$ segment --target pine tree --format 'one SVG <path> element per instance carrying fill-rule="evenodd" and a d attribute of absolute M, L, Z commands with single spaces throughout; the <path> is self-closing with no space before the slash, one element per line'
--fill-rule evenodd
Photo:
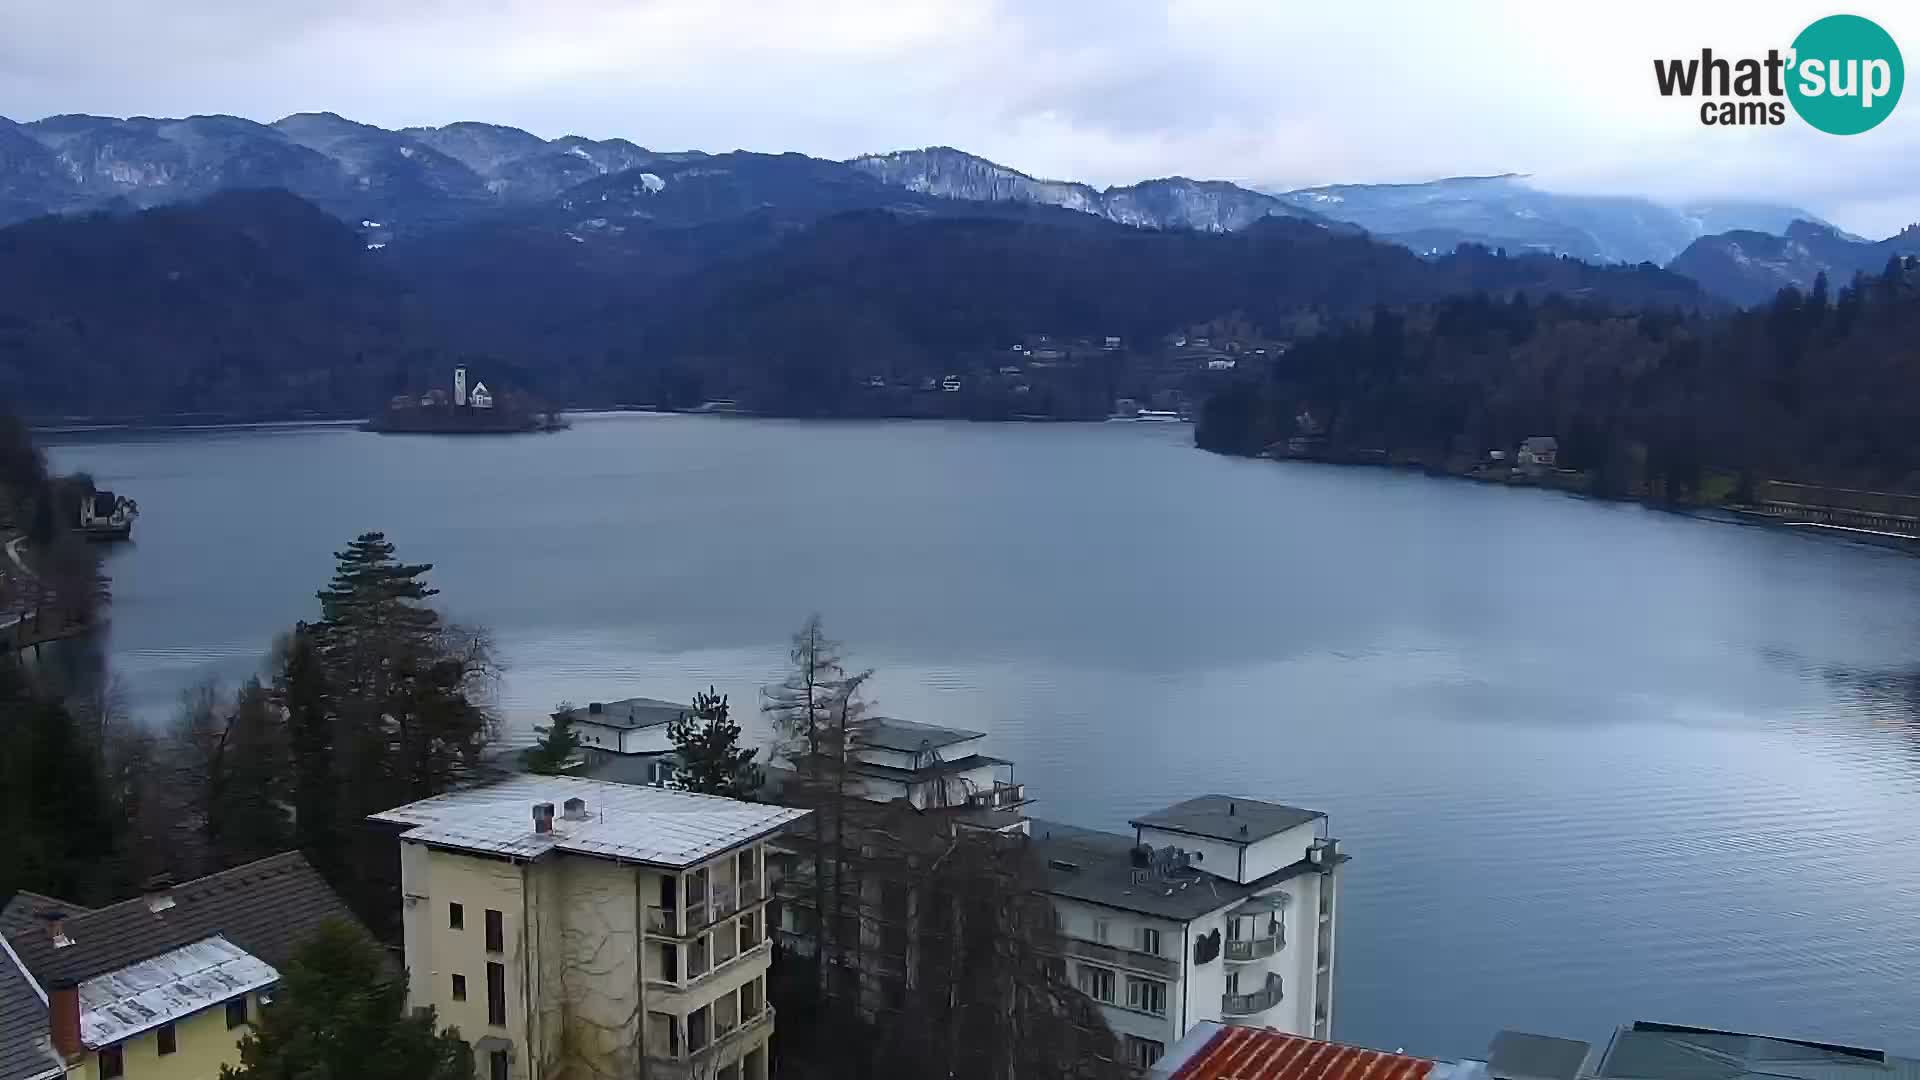
<path fill-rule="evenodd" d="M 535 732 L 542 737 L 522 754 L 523 765 L 528 771 L 538 774 L 551 775 L 561 773 L 577 752 L 580 745 L 579 735 L 574 731 L 573 706 L 567 702 L 561 702 L 552 713 L 550 726 L 534 728 Z"/>
<path fill-rule="evenodd" d="M 378 945 L 356 926 L 330 920 L 299 948 L 282 972 L 272 1009 L 263 1009 L 253 1030 L 240 1041 L 240 1066 L 222 1066 L 222 1080 L 305 1080 L 354 1077 L 358 1080 L 470 1080 L 475 1074 L 472 1050 L 456 1029 L 437 1030 L 433 1010 L 407 1011 L 405 977 L 394 971 Z"/>
<path fill-rule="evenodd" d="M 730 720 L 728 699 L 711 688 L 695 695 L 691 710 L 669 723 L 668 735 L 676 749 L 678 758 L 674 776 L 674 786 L 685 790 L 742 799 L 752 798 L 759 790 L 762 780 L 761 770 L 753 763 L 758 751 L 739 747 L 740 727 Z"/>
<path fill-rule="evenodd" d="M 294 842 L 328 880 L 338 880 L 344 869 L 340 829 L 334 717 L 313 628 L 302 622 L 278 644 L 274 698 L 284 717 L 294 810 Z"/>

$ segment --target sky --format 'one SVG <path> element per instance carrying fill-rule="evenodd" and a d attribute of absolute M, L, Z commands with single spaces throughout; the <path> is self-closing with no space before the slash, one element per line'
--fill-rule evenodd
<path fill-rule="evenodd" d="M 1920 6 L 1905 0 L 1838 8 L 1770 0 L 1565 3 L 1236 0 L 307 0 L 0 0 L 0 114 L 22 121 L 60 113 L 169 116 L 225 112 L 266 122 L 296 111 L 330 111 L 383 128 L 481 119 L 551 136 L 623 137 L 653 149 L 796 151 L 828 158 L 949 144 L 1039 176 L 1108 185 L 1173 174 L 1276 188 L 1522 172 L 1547 189 L 1643 195 L 1674 202 L 1735 196 L 1798 205 L 1859 234 L 1879 238 L 1920 219 L 1920 99 L 1903 103 L 1874 131 L 1850 137 L 1824 135 L 1793 119 L 1785 127 L 1702 127 L 1696 104 L 1658 96 L 1651 60 L 1714 52 L 1738 57 L 1785 47 L 1809 21 L 1843 10 L 1873 18 L 1920 60 Z"/>

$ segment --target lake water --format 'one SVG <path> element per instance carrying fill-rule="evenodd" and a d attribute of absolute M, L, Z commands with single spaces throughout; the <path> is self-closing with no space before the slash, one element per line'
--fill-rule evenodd
<path fill-rule="evenodd" d="M 522 725 L 555 703 L 643 695 L 684 700 L 711 682 L 747 711 L 783 663 L 786 637 L 813 610 L 865 667 L 884 713 L 988 731 L 1050 818 L 1124 831 L 1128 815 L 1214 790 L 1323 808 L 1352 856 L 1343 906 L 1336 1034 L 1345 1040 L 1436 1055 L 1477 1054 L 1500 1026 L 1603 1040 L 1614 1025 L 1643 1017 L 1920 1050 L 1920 561 L 1890 552 L 1565 497 L 1371 470 L 1224 459 L 1192 450 L 1184 425 L 817 424 L 635 415 L 581 418 L 569 433 L 523 438 L 395 437 L 316 427 L 53 437 L 52 458 L 140 501 L 137 541 L 115 553 L 110 662 L 136 711 L 164 718 L 184 686 L 254 671 L 275 633 L 313 613 L 335 549 L 360 530 L 385 529 L 409 560 L 430 561 L 444 611 L 491 628 L 509 665 L 501 708 Z"/>

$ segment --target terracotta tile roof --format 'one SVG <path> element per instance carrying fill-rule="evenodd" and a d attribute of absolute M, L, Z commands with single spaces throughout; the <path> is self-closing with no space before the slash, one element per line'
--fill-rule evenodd
<path fill-rule="evenodd" d="M 1269 1030 L 1224 1026 L 1172 1074 L 1173 1080 L 1426 1080 L 1436 1066 L 1432 1060 L 1327 1042 Z"/>

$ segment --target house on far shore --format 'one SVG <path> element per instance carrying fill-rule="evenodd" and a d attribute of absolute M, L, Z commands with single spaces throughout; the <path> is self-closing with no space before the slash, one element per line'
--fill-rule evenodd
<path fill-rule="evenodd" d="M 1558 448 L 1557 439 L 1552 436 L 1532 436 L 1524 440 L 1516 455 L 1516 462 L 1519 468 L 1531 474 L 1537 475 L 1557 468 L 1557 458 Z"/>
<path fill-rule="evenodd" d="M 493 396 L 484 382 L 477 382 L 470 394 L 469 399 L 472 409 L 491 409 L 493 405 Z"/>
<path fill-rule="evenodd" d="M 595 702 L 568 710 L 584 764 L 568 772 L 572 775 L 613 782 L 662 786 L 672 779 L 676 753 L 667 732 L 669 723 L 691 710 L 689 705 L 642 697 L 636 697 L 608 702 Z"/>
<path fill-rule="evenodd" d="M 97 909 L 27 892 L 17 893 L 0 912 L 0 1077 L 10 1080 L 218 1077 L 223 1065 L 239 1065 L 238 1044 L 271 999 L 291 954 L 327 919 L 357 924 L 344 904 L 298 852 L 289 852 L 177 885 L 155 878 L 141 896 Z"/>

